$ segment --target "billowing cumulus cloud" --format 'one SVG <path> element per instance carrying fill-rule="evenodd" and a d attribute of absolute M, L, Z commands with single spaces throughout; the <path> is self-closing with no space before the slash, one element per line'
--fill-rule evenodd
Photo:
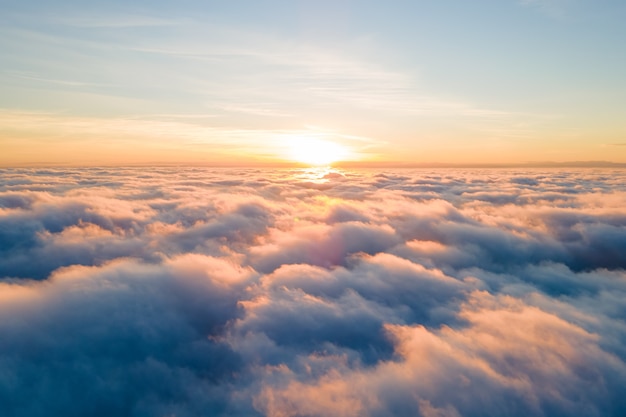
<path fill-rule="evenodd" d="M 626 413 L 626 359 L 626 173 L 616 170 L 404 170 L 388 171 L 94 168 L 90 169 L 6 169 L 0 175 L 0 413 L 4 416 L 327 416 L 444 416 L 559 415 L 620 416 Z"/>

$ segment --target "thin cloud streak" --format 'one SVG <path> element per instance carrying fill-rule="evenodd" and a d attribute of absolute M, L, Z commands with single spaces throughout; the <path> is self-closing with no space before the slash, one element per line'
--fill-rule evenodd
<path fill-rule="evenodd" d="M 317 106 L 331 107 L 348 104 L 357 108 L 390 112 L 429 114 L 463 115 L 467 117 L 489 117 L 510 115 L 509 111 L 498 109 L 487 109 L 463 99 L 433 97 L 423 93 L 414 77 L 400 71 L 389 70 L 349 51 L 348 45 L 338 45 L 334 51 L 301 41 L 288 40 L 242 29 L 238 30 L 215 22 L 210 25 L 192 20 L 185 23 L 185 30 L 176 36 L 165 37 L 158 33 L 154 36 L 120 40 L 118 32 L 102 32 L 95 36 L 78 38 L 73 34 L 51 33 L 43 29 L 9 28 L 4 30 L 6 37 L 15 38 L 15 43 L 27 43 L 32 39 L 48 44 L 61 55 L 69 54 L 68 45 L 74 45 L 73 50 L 81 50 L 96 60 L 110 66 L 112 61 L 94 52 L 99 51 L 114 56 L 128 51 L 137 53 L 174 58 L 170 66 L 157 68 L 162 75 L 176 82 L 179 91 L 193 93 L 204 92 L 206 99 L 232 109 L 249 109 L 245 102 L 251 94 L 262 96 L 264 101 L 272 102 L 279 106 L 278 114 L 291 109 L 284 97 L 305 97 Z M 188 59 L 207 64 L 205 75 L 215 73 L 214 65 L 225 68 L 226 79 L 215 85 L 194 72 L 182 77 L 175 70 L 184 68 Z M 96 19 L 96 29 L 105 28 L 116 29 L 116 22 L 122 27 L 153 23 L 174 24 L 168 20 L 157 18 L 124 21 L 126 20 Z M 138 54 L 133 61 L 148 74 L 156 70 Z M 89 27 L 81 17 L 69 18 L 67 22 L 79 22 L 78 27 Z M 248 73 L 247 68 L 267 68 L 254 74 Z M 207 42 L 212 38 L 217 42 Z M 194 41 L 188 39 L 192 34 Z"/>
<path fill-rule="evenodd" d="M 305 138 L 329 139 L 347 145 L 353 154 L 367 155 L 371 148 L 379 148 L 385 143 L 371 138 L 345 134 L 328 129 L 312 126 L 296 129 L 241 129 L 226 127 L 215 127 L 213 115 L 186 114 L 168 115 L 157 115 L 153 118 L 136 117 L 128 118 L 114 118 L 76 117 L 55 113 L 12 111 L 0 111 L 0 121 L 7 132 L 18 133 L 19 139 L 5 138 L 6 147 L 15 147 L 30 143 L 34 146 L 48 146 L 57 151 L 72 147 L 76 153 L 74 160 L 62 155 L 54 156 L 48 162 L 78 165 L 82 163 L 108 165 L 112 161 L 84 159 L 87 154 L 78 152 L 84 147 L 90 154 L 99 149 L 114 148 L 118 150 L 133 148 L 132 155 L 125 150 L 129 161 L 144 162 L 179 163 L 184 159 L 208 163 L 222 163 L 226 160 L 233 164 L 248 164 L 256 160 L 265 163 L 290 162 L 285 151 L 289 144 Z M 171 149 L 170 143 L 174 140 L 178 142 L 177 159 L 168 154 L 156 153 L 163 149 Z M 28 161 L 11 159 L 10 152 L 0 161 L 5 165 L 20 165 Z M 155 153 L 152 160 L 142 160 L 141 153 Z M 60 136 L 65 141 L 64 145 L 57 143 Z"/>

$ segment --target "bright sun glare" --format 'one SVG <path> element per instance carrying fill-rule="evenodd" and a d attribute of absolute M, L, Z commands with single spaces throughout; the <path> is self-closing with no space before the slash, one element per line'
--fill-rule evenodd
<path fill-rule="evenodd" d="M 290 141 L 290 154 L 289 156 L 292 160 L 310 165 L 317 166 L 327 165 L 345 159 L 349 154 L 348 149 L 340 144 L 326 140 L 311 138 L 300 137 L 294 138 Z"/>

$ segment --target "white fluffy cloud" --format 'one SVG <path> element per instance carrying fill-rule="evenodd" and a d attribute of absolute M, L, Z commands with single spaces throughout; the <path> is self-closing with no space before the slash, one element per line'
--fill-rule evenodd
<path fill-rule="evenodd" d="M 81 415 L 176 416 L 223 415 L 451 416 L 560 415 L 618 416 L 626 412 L 626 303 L 626 204 L 625 173 L 618 171 L 534 171 L 458 170 L 346 171 L 166 169 L 3 170 L 0 182 L 0 411 L 7 416 Z"/>

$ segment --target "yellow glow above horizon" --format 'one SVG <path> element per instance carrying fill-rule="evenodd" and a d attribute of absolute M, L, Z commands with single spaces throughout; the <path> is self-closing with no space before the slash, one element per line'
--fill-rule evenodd
<path fill-rule="evenodd" d="M 332 141 L 308 137 L 295 137 L 290 140 L 289 145 L 290 149 L 288 157 L 293 161 L 315 166 L 320 166 L 327 165 L 346 159 L 351 153 L 348 148 L 338 143 Z"/>

